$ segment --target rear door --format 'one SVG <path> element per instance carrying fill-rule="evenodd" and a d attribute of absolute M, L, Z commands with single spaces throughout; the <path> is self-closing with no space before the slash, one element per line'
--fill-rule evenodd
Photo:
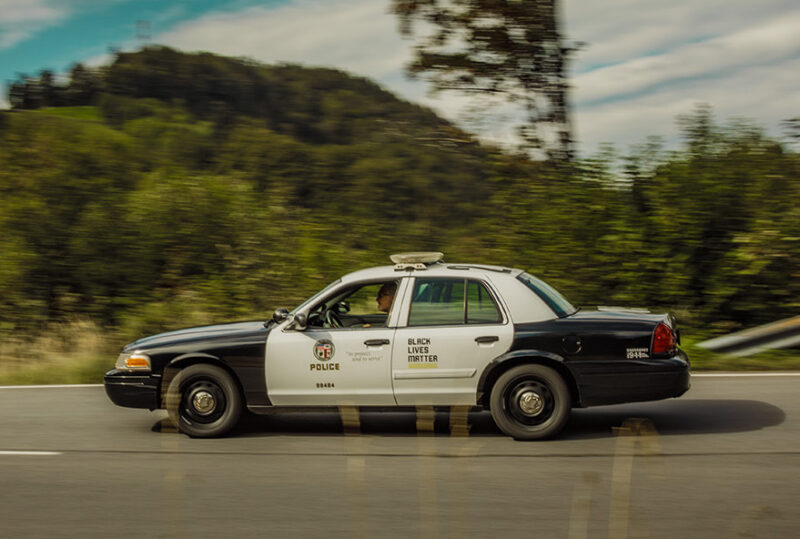
<path fill-rule="evenodd" d="M 490 283 L 479 279 L 425 277 L 416 277 L 408 288 L 409 292 L 403 304 L 403 317 L 394 337 L 395 343 L 392 354 L 392 375 L 395 399 L 399 405 L 475 405 L 478 377 L 489 362 L 509 349 L 513 339 L 513 325 L 497 300 Z"/>

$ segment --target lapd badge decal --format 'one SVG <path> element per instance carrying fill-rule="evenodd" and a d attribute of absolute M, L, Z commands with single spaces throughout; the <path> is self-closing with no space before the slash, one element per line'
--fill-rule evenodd
<path fill-rule="evenodd" d="M 325 361 L 329 360 L 333 357 L 335 352 L 335 348 L 332 342 L 328 340 L 318 340 L 314 345 L 314 354 L 317 359 L 321 361 Z"/>

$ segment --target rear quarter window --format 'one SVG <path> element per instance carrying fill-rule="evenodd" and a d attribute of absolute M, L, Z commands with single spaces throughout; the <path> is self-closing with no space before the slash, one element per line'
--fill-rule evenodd
<path fill-rule="evenodd" d="M 568 301 L 556 290 L 548 284 L 529 274 L 524 272 L 516 277 L 521 282 L 544 301 L 553 311 L 559 318 L 567 316 L 576 312 L 576 308 Z"/>

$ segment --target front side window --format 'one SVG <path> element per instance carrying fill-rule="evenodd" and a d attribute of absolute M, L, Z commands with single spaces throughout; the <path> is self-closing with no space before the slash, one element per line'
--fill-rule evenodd
<path fill-rule="evenodd" d="M 502 316 L 499 309 L 483 283 L 462 279 L 418 279 L 415 282 L 412 298 L 408 326 L 424 326 L 497 323 L 502 322 Z"/>
<path fill-rule="evenodd" d="M 320 302 L 311 309 L 308 323 L 309 327 L 339 328 L 385 327 L 398 285 L 398 281 L 383 281 L 379 282 L 362 284 L 342 290 Z"/>

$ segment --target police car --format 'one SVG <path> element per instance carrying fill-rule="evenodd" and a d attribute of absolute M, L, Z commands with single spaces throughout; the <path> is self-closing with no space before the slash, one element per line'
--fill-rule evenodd
<path fill-rule="evenodd" d="M 516 439 L 532 440 L 555 436 L 566 424 L 571 408 L 678 397 L 690 387 L 690 364 L 681 348 L 674 317 L 640 310 L 579 310 L 546 283 L 519 269 L 485 265 L 444 263 L 441 253 L 405 253 L 391 256 L 395 264 L 356 271 L 336 280 L 293 310 L 277 309 L 271 320 L 198 327 L 146 337 L 126 346 L 105 379 L 106 393 L 119 406 L 151 409 L 166 408 L 172 421 L 183 432 L 194 437 L 216 437 L 234 428 L 243 410 L 264 414 L 277 407 L 356 406 L 360 407 L 475 406 L 488 409 L 500 430 Z"/>

